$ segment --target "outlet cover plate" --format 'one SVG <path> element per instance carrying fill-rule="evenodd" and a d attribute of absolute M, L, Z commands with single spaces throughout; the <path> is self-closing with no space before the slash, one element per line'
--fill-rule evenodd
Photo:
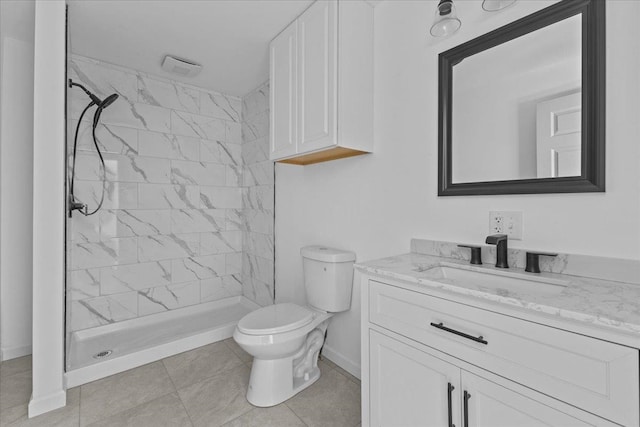
<path fill-rule="evenodd" d="M 523 213 L 518 211 L 491 211 L 489 214 L 489 234 L 506 234 L 510 240 L 522 240 L 523 232 Z"/>

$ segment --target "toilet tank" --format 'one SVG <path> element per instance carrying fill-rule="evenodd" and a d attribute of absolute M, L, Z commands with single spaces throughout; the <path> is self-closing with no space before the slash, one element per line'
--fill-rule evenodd
<path fill-rule="evenodd" d="M 353 267 L 356 257 L 354 252 L 319 246 L 308 246 L 301 249 L 301 254 L 303 258 L 304 282 L 308 304 L 318 309 L 328 312 L 338 312 L 345 311 L 350 308 L 352 291 L 353 275 Z"/>

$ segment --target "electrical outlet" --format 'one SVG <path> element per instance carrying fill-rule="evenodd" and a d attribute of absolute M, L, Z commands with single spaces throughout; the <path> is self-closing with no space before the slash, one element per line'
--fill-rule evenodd
<path fill-rule="evenodd" d="M 506 234 L 510 240 L 522 240 L 523 230 L 523 216 L 522 212 L 492 211 L 489 214 L 489 234 Z"/>

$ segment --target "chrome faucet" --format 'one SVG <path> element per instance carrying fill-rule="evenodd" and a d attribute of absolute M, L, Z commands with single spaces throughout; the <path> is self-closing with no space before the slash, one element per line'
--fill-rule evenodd
<path fill-rule="evenodd" d="M 505 234 L 494 234 L 496 235 L 491 235 L 486 238 L 486 243 L 496 245 L 496 268 L 509 268 L 508 263 L 508 248 L 507 244 L 508 236 Z"/>

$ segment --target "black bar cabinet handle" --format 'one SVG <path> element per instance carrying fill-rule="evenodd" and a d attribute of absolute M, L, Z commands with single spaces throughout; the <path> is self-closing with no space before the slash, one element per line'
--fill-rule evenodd
<path fill-rule="evenodd" d="M 452 391 L 456 388 L 450 383 L 448 383 L 448 426 L 451 427 L 456 427 L 453 423 L 452 416 Z"/>
<path fill-rule="evenodd" d="M 464 417 L 464 422 L 463 426 L 465 427 L 469 427 L 468 416 L 469 411 L 468 410 L 468 400 L 470 399 L 471 395 L 465 389 L 463 398 L 464 406 L 464 414 L 463 419 Z"/>
<path fill-rule="evenodd" d="M 487 345 L 488 341 L 484 340 L 483 336 L 476 337 L 444 326 L 442 322 L 436 324 L 436 323 L 431 322 L 430 325 L 434 327 L 454 334 L 474 341 L 483 344 Z"/>

